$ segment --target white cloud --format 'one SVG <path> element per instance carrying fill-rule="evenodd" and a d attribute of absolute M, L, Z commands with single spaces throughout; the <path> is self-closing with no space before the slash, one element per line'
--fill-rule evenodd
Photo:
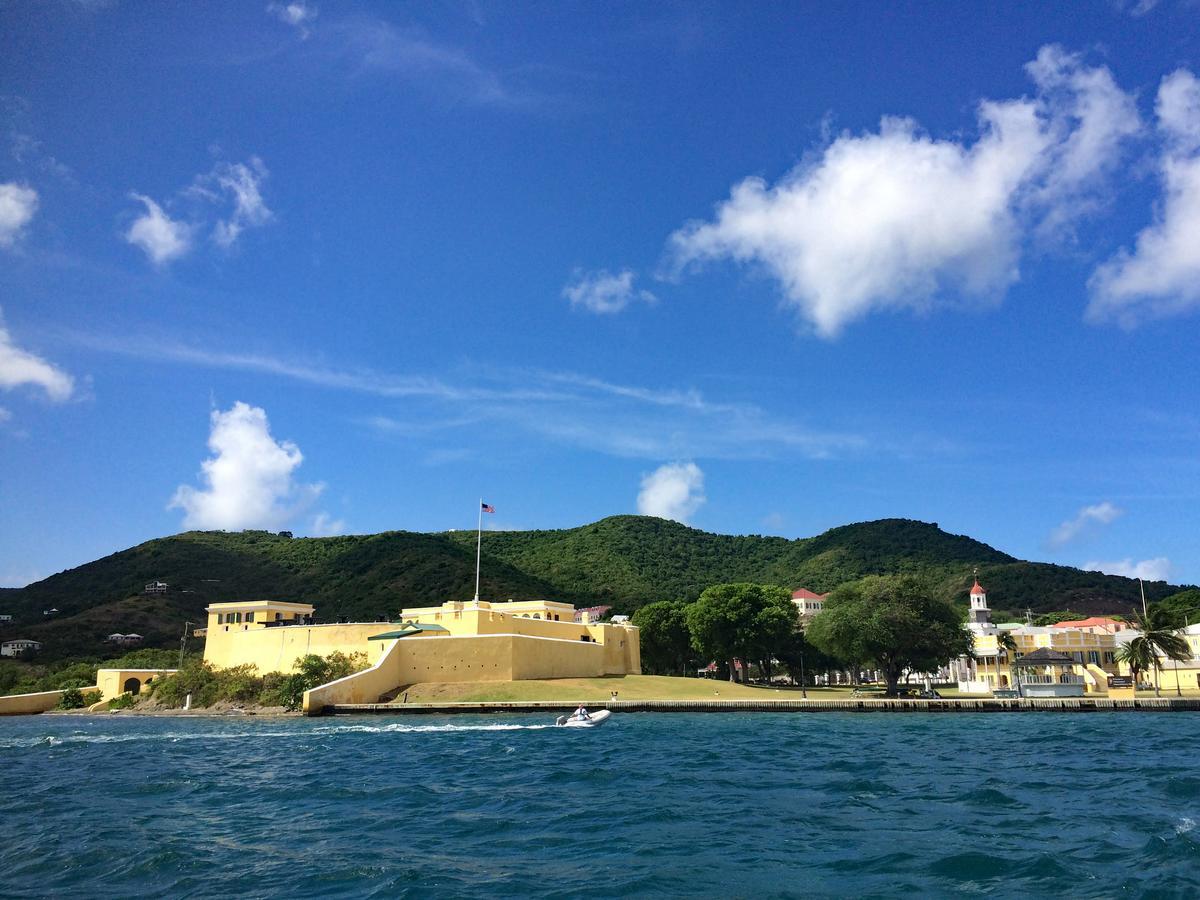
<path fill-rule="evenodd" d="M 14 182 L 0 183 L 0 247 L 8 247 L 13 245 L 26 225 L 31 221 L 37 209 L 39 201 L 37 192 L 31 188 Z"/>
<path fill-rule="evenodd" d="M 881 309 L 927 309 L 940 297 L 954 294 L 977 300 L 997 299 L 1017 277 L 1022 238 L 1033 227 L 1063 228 L 1088 201 L 1128 135 L 1139 127 L 1131 99 L 1119 90 L 1107 69 L 1085 67 L 1078 57 L 1050 45 L 1026 69 L 1038 88 L 1036 98 L 980 102 L 977 114 L 980 135 L 973 143 L 933 138 L 909 118 L 883 117 L 878 133 L 844 134 L 773 185 L 753 176 L 736 185 L 711 222 L 692 222 L 671 236 L 668 255 L 676 273 L 705 260 L 728 259 L 760 266 L 779 282 L 788 303 L 824 337 L 834 337 L 849 323 Z"/>
<path fill-rule="evenodd" d="M 576 272 L 573 281 L 563 288 L 562 296 L 570 301 L 572 308 L 582 308 L 592 313 L 601 314 L 617 313 L 623 310 L 631 303 L 638 300 L 653 304 L 657 299 L 650 291 L 634 289 L 635 274 L 628 269 L 614 275 L 605 269 L 592 273 Z"/>
<path fill-rule="evenodd" d="M 0 423 L 6 422 L 12 420 L 12 415 L 11 411 L 4 407 L 0 407 Z"/>
<path fill-rule="evenodd" d="M 145 195 L 133 193 L 132 197 L 145 205 L 145 212 L 134 221 L 125 234 L 126 241 L 142 249 L 154 264 L 163 265 L 191 251 L 193 234 L 206 227 L 212 216 L 212 206 L 228 206 L 228 213 L 212 226 L 212 240 L 223 248 L 230 248 L 247 228 L 265 225 L 274 216 L 262 197 L 262 183 L 270 174 L 259 158 L 251 156 L 246 163 L 218 162 L 210 172 L 196 177 L 190 187 L 180 192 L 183 198 L 192 202 L 193 222 L 172 219 L 159 204 Z"/>
<path fill-rule="evenodd" d="M 237 401 L 229 411 L 214 410 L 211 415 L 212 430 L 207 444 L 214 455 L 202 463 L 203 490 L 181 484 L 167 507 L 184 509 L 184 527 L 202 529 L 280 528 L 304 512 L 324 489 L 322 484 L 297 484 L 293 475 L 304 459 L 299 448 L 290 441 L 276 442 L 271 435 L 267 415 L 263 409 Z"/>
<path fill-rule="evenodd" d="M 1088 561 L 1082 568 L 1088 571 L 1097 571 L 1112 575 L 1116 575 L 1131 578 L 1139 578 L 1145 581 L 1166 581 L 1170 577 L 1171 563 L 1167 557 L 1159 557 L 1135 562 L 1130 558 L 1114 561 Z"/>
<path fill-rule="evenodd" d="M 640 514 L 675 520 L 686 524 L 692 515 L 706 502 L 703 472 L 694 462 L 665 464 L 642 478 L 636 505 Z"/>
<path fill-rule="evenodd" d="M 273 2 L 268 5 L 267 10 L 282 22 L 297 29 L 302 39 L 310 35 L 309 25 L 316 19 L 318 13 L 317 7 L 299 0 L 291 0 L 291 2 Z"/>
<path fill-rule="evenodd" d="M 1056 548 L 1063 546 L 1077 537 L 1090 525 L 1096 524 L 1103 525 L 1110 524 L 1124 512 L 1107 500 L 1098 504 L 1086 506 L 1080 509 L 1073 518 L 1062 522 L 1051 534 L 1048 541 L 1049 545 Z"/>
<path fill-rule="evenodd" d="M 191 227 L 184 222 L 171 219 L 155 201 L 144 195 L 133 193 L 132 197 L 145 205 L 145 212 L 134 221 L 125 234 L 126 240 L 144 251 L 149 259 L 156 265 L 163 265 L 186 254 L 191 247 Z"/>
<path fill-rule="evenodd" d="M 1200 81 L 1188 70 L 1179 70 L 1164 78 L 1158 93 L 1156 108 L 1158 127 L 1165 144 L 1159 164 L 1165 195 L 1154 222 L 1138 234 L 1133 252 L 1124 249 L 1096 270 L 1090 282 L 1092 296 L 1087 315 L 1091 321 L 1115 321 L 1125 327 L 1132 327 L 1144 319 L 1183 313 L 1200 307 L 1200 177 Z"/>
<path fill-rule="evenodd" d="M 317 537 L 333 536 L 345 533 L 347 524 L 341 519 L 335 519 L 327 513 L 320 512 L 315 515 L 309 532 L 310 536 Z"/>
<path fill-rule="evenodd" d="M 21 386 L 30 386 L 41 389 L 52 401 L 63 402 L 70 398 L 74 390 L 74 380 L 70 375 L 43 359 L 15 345 L 0 313 L 0 389 L 11 390 Z"/>
<path fill-rule="evenodd" d="M 269 174 L 261 160 L 252 156 L 247 163 L 219 163 L 208 177 L 200 180 L 201 184 L 213 184 L 233 202 L 233 210 L 228 218 L 218 221 L 213 231 L 213 240 L 221 246 L 228 248 L 235 242 L 245 228 L 260 226 L 269 222 L 272 216 L 262 197 L 260 186 Z"/>

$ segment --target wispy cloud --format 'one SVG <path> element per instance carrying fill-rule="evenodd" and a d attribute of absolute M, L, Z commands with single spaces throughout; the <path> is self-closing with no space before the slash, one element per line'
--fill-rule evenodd
<path fill-rule="evenodd" d="M 582 309 L 595 314 L 612 314 L 620 312 L 636 301 L 652 304 L 656 302 L 655 296 L 647 290 L 634 288 L 635 274 L 627 269 L 615 274 L 604 270 L 589 273 L 576 270 L 572 281 L 563 288 L 562 295 L 576 309 Z"/>
<path fill-rule="evenodd" d="M 153 264 L 161 266 L 187 255 L 194 247 L 193 236 L 209 228 L 213 242 L 225 249 L 231 248 L 246 229 L 267 224 L 274 216 L 262 197 L 262 185 L 269 173 L 259 157 L 252 157 L 245 163 L 218 162 L 211 171 L 196 176 L 191 185 L 175 194 L 176 202 L 191 203 L 191 215 L 174 218 L 157 202 L 148 196 L 134 192 L 130 196 L 144 205 L 144 211 L 132 221 L 124 236 L 127 242 L 142 249 Z"/>
<path fill-rule="evenodd" d="M 10 182 L 0 184 L 0 247 L 11 247 L 16 241 L 36 213 L 39 203 L 37 191 L 26 185 Z"/>
<path fill-rule="evenodd" d="M 299 35 L 301 39 L 307 39 L 311 34 L 311 26 L 318 15 L 318 9 L 315 5 L 299 0 L 290 0 L 290 2 L 272 2 L 267 7 L 267 11 L 281 22 L 294 28 Z"/>
<path fill-rule="evenodd" d="M 1164 557 L 1135 561 L 1131 558 L 1113 561 L 1088 561 L 1081 567 L 1088 571 L 1098 571 L 1107 574 L 1141 579 L 1145 581 L 1165 581 L 1169 579 L 1172 567 L 1169 559 Z"/>
<path fill-rule="evenodd" d="M 1083 507 L 1070 519 L 1063 522 L 1052 532 L 1047 541 L 1050 548 L 1060 548 L 1077 538 L 1090 526 L 1111 524 L 1124 512 L 1109 501 L 1105 501 L 1100 503 Z"/>
<path fill-rule="evenodd" d="M 340 42 L 340 53 L 352 62 L 359 73 L 385 74 L 411 81 L 430 91 L 475 104 L 503 106 L 523 105 L 537 99 L 531 92 L 515 86 L 498 71 L 481 62 L 465 49 L 440 41 L 417 27 L 398 27 L 381 19 L 369 18 L 354 18 L 341 21 L 325 29 Z"/>
<path fill-rule="evenodd" d="M 611 382 L 582 374 L 524 368 L 486 368 L 453 378 L 445 376 L 406 375 L 361 369 L 344 369 L 302 360 L 290 360 L 269 355 L 216 352 L 145 334 L 118 338 L 67 332 L 63 338 L 77 345 L 160 364 L 171 363 L 270 375 L 326 389 L 350 391 L 370 396 L 432 404 L 421 409 L 420 423 L 446 423 L 446 429 L 490 422 L 494 434 L 513 431 L 604 454 L 639 459 L 803 457 L 818 460 L 878 446 L 860 435 L 806 427 L 803 423 L 775 417 L 753 404 L 710 401 L 694 389 L 661 389 Z M 415 439 L 429 433 L 427 424 L 413 424 L 413 417 L 382 414 L 364 419 L 364 424 L 378 432 Z"/>

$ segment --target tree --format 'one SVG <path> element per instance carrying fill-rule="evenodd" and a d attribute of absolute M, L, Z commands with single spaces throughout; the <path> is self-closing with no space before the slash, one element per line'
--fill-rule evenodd
<path fill-rule="evenodd" d="M 1155 697 L 1161 696 L 1160 685 L 1160 675 L 1163 658 L 1178 661 L 1191 659 L 1191 647 L 1174 626 L 1171 612 L 1155 608 L 1146 617 L 1135 615 L 1135 627 L 1142 632 L 1141 636 L 1130 641 L 1130 645 L 1144 641 L 1145 648 L 1138 651 L 1149 658 L 1149 662 L 1155 673 Z M 1181 695 L 1177 678 L 1177 692 Z"/>
<path fill-rule="evenodd" d="M 931 671 L 953 658 L 968 654 L 973 646 L 971 634 L 950 603 L 934 598 L 923 582 L 912 576 L 869 576 L 838 588 L 826 598 L 823 612 L 814 619 L 807 636 L 820 649 L 839 658 L 872 662 L 883 672 L 887 685 L 886 696 L 896 696 L 898 680 L 906 670 Z"/>
<path fill-rule="evenodd" d="M 1200 589 L 1190 589 L 1176 593 L 1150 605 L 1149 610 L 1152 614 L 1157 609 L 1170 626 L 1179 629 L 1196 622 L 1200 622 Z"/>
<path fill-rule="evenodd" d="M 1120 647 L 1116 652 L 1115 657 L 1116 661 L 1125 665 L 1129 668 L 1133 679 L 1135 692 L 1138 685 L 1140 673 L 1149 670 L 1153 664 L 1151 651 L 1148 644 L 1142 636 L 1131 640 Z"/>
<path fill-rule="evenodd" d="M 643 666 L 649 674 L 670 674 L 683 673 L 692 655 L 691 637 L 686 618 L 687 603 L 680 601 L 659 601 L 642 607 L 633 614 L 632 623 L 639 628 L 640 649 Z"/>
<path fill-rule="evenodd" d="M 787 590 L 778 586 L 744 583 L 715 585 L 706 589 L 695 602 L 687 607 L 685 616 L 693 647 L 703 658 L 729 661 L 730 681 L 736 680 L 734 659 L 741 659 L 744 664 L 753 659 L 769 659 L 775 649 L 784 645 L 796 627 L 798 620 L 798 612 Z"/>

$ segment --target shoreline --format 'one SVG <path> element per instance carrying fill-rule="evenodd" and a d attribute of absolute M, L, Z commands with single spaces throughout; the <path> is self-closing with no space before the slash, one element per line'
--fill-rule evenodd
<path fill-rule="evenodd" d="M 718 700 L 637 700 L 589 702 L 585 704 L 593 710 L 605 709 L 615 712 L 700 712 L 713 713 L 746 712 L 799 713 L 840 712 L 884 712 L 901 713 L 924 712 L 1023 712 L 1046 711 L 1069 712 L 1121 711 L 1136 712 L 1200 712 L 1200 698 L 1155 698 L 1117 699 L 1081 698 L 946 699 L 934 700 L 904 699 Z M 325 707 L 315 716 L 362 715 L 427 715 L 469 713 L 525 713 L 571 711 L 580 703 L 561 701 L 473 701 L 449 703 L 367 704 L 336 704 Z"/>

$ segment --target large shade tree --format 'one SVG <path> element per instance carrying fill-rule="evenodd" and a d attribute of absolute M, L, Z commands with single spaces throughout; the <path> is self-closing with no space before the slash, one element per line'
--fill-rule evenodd
<path fill-rule="evenodd" d="M 633 624 L 639 628 L 640 651 L 643 668 L 648 674 L 682 674 L 694 655 L 686 617 L 687 602 L 681 601 L 661 601 L 645 605 L 635 612 L 632 618 Z"/>
<path fill-rule="evenodd" d="M 955 609 L 947 602 L 937 599 L 922 581 L 911 576 L 871 576 L 839 587 L 825 599 L 823 612 L 815 617 L 808 630 L 808 637 L 818 648 L 836 657 L 873 663 L 885 675 L 887 696 L 896 696 L 898 681 L 905 671 L 931 672 L 953 658 L 969 654 L 973 645 L 971 635 Z"/>
<path fill-rule="evenodd" d="M 745 583 L 715 585 L 706 589 L 695 602 L 687 607 L 686 619 L 693 647 L 704 659 L 728 661 L 731 681 L 736 680 L 735 660 L 770 659 L 776 649 L 783 646 L 791 637 L 798 623 L 798 612 L 787 590 L 779 586 Z"/>

